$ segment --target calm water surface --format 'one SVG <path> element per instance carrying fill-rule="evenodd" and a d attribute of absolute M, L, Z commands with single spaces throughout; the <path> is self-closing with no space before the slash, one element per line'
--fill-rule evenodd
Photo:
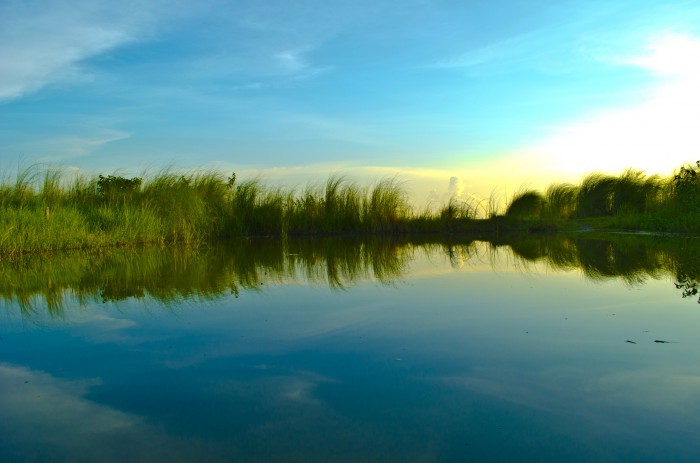
<path fill-rule="evenodd" d="M 549 461 L 700 461 L 700 309 L 694 287 L 700 268 L 700 241 L 624 236 L 531 239 L 442 243 L 316 241 L 233 244 L 201 251 L 151 249 L 27 258 L 0 263 L 0 461 L 195 461 L 338 462 Z"/>

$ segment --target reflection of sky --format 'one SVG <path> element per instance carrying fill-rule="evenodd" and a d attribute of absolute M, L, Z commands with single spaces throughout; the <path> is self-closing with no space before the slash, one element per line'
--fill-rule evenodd
<path fill-rule="evenodd" d="M 200 304 L 190 301 L 176 307 L 144 307 L 139 301 L 66 309 L 66 318 L 59 323 L 27 324 L 11 318 L 2 323 L 0 347 L 0 456 L 31 458 L 52 455 L 59 460 L 89 459 L 168 460 L 209 454 L 208 461 L 239 459 L 310 461 L 459 461 L 470 456 L 478 460 L 622 461 L 641 460 L 691 461 L 700 454 L 700 373 L 696 332 L 700 319 L 696 304 L 681 298 L 668 281 L 651 280 L 642 286 L 626 286 L 618 281 L 595 282 L 581 279 L 575 272 L 558 273 L 533 266 L 524 274 L 512 260 L 508 265 L 451 267 L 446 260 L 434 256 L 412 263 L 413 272 L 390 287 L 368 282 L 342 292 L 303 284 L 268 286 L 262 291 Z M 657 339 L 679 342 L 675 344 L 653 343 Z M 126 451 L 118 442 L 134 442 Z"/>

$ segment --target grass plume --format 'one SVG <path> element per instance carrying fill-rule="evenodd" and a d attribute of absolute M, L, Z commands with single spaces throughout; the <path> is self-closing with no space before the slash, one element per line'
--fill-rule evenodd
<path fill-rule="evenodd" d="M 14 180 L 0 183 L 0 256 L 35 252 L 174 242 L 198 245 L 215 239 L 245 236 L 271 236 L 278 237 L 347 234 L 373 234 L 503 232 L 517 230 L 574 228 L 584 225 L 597 227 L 685 232 L 700 232 L 700 165 L 684 165 L 670 178 L 652 176 L 630 169 L 618 176 L 596 173 L 585 176 L 578 185 L 554 183 L 542 193 L 529 189 L 515 194 L 503 209 L 495 192 L 485 201 L 452 199 L 439 209 L 415 213 L 401 184 L 395 179 L 383 179 L 368 187 L 361 187 L 343 177 L 330 177 L 323 185 L 306 187 L 300 190 L 267 187 L 256 179 L 238 182 L 234 174 L 227 178 L 215 171 L 180 173 L 165 170 L 144 178 L 127 178 L 111 175 L 92 178 L 77 175 L 67 180 L 59 170 L 32 168 L 20 172 Z"/>

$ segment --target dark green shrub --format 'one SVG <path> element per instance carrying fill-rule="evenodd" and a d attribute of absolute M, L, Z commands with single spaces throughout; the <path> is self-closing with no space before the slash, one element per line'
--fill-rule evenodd
<path fill-rule="evenodd" d="M 505 216 L 512 219 L 522 220 L 539 218 L 544 204 L 544 198 L 540 193 L 533 190 L 528 190 L 515 195 L 505 211 Z"/>

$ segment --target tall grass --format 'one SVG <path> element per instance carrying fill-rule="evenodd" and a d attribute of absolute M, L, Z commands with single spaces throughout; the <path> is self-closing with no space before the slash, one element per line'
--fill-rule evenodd
<path fill-rule="evenodd" d="M 215 174 L 196 174 L 180 176 L 166 172 L 156 174 L 143 185 L 134 183 L 132 189 L 107 188 L 116 184 L 103 181 L 104 177 L 89 179 L 80 176 L 69 180 L 63 178 L 60 171 L 31 168 L 19 173 L 14 183 L 5 182 L 0 189 L 0 254 L 16 254 L 35 251 L 89 248 L 118 245 L 131 245 L 150 242 L 185 242 L 198 243 L 217 234 L 220 229 L 217 225 L 228 202 L 229 193 L 224 182 Z"/>
<path fill-rule="evenodd" d="M 683 166 L 670 178 L 664 178 L 657 175 L 649 176 L 638 170 L 629 169 L 617 176 L 599 173 L 587 174 L 578 185 L 562 183 L 550 185 L 542 196 L 536 191 L 527 191 L 514 196 L 506 209 L 506 217 L 515 220 L 539 220 L 542 224 L 558 225 L 573 220 L 597 220 L 597 224 L 615 228 L 657 230 L 685 232 L 700 232 L 700 162 L 693 166 Z"/>
<path fill-rule="evenodd" d="M 578 198 L 578 190 L 576 186 L 566 183 L 550 185 L 546 190 L 544 196 L 544 201 L 542 209 L 542 218 L 548 222 L 554 222 L 558 220 L 564 220 L 572 218 L 576 215 L 576 209 Z"/>
<path fill-rule="evenodd" d="M 412 232 L 497 232 L 537 227 L 538 223 L 550 227 L 566 226 L 571 222 L 596 220 L 608 227 L 689 232 L 700 232 L 700 167 L 700 162 L 694 166 L 684 166 L 671 178 L 652 177 L 631 169 L 618 176 L 596 173 L 585 176 L 578 185 L 553 184 L 543 194 L 530 189 L 516 193 L 504 209 L 494 191 L 487 201 L 453 199 L 437 210 L 415 213 L 401 184 L 394 179 L 383 179 L 368 187 L 362 187 L 342 177 L 330 177 L 323 185 L 306 187 L 300 190 L 266 187 L 258 179 L 236 183 L 235 173 L 228 179 L 216 171 L 180 174 L 165 170 L 143 178 L 128 179 L 116 176 L 80 177 L 64 178 L 59 170 L 31 168 L 19 173 L 15 179 L 0 184 L 0 256 L 30 252 L 134 244 L 179 242 L 198 245 L 213 239 L 241 236 L 277 236 L 344 234 L 392 234 Z"/>
<path fill-rule="evenodd" d="M 88 248 L 104 246 L 178 242 L 198 244 L 214 238 L 241 236 L 280 236 L 308 234 L 365 233 L 394 233 L 403 231 L 412 214 L 404 191 L 394 179 L 381 180 L 371 187 L 365 189 L 340 177 L 331 177 L 323 187 L 308 187 L 300 192 L 266 187 L 257 179 L 236 183 L 234 175 L 227 180 L 217 172 L 179 174 L 168 171 L 159 172 L 144 179 L 113 176 L 92 178 L 78 177 L 66 181 L 57 170 L 40 171 L 35 168 L 22 171 L 13 182 L 6 182 L 0 186 L 0 254 L 8 255 L 36 251 Z"/>
<path fill-rule="evenodd" d="M 524 220 L 540 218 L 542 212 L 544 201 L 543 195 L 536 191 L 532 190 L 526 190 L 515 194 L 511 200 L 505 212 L 505 216 L 512 219 Z"/>

